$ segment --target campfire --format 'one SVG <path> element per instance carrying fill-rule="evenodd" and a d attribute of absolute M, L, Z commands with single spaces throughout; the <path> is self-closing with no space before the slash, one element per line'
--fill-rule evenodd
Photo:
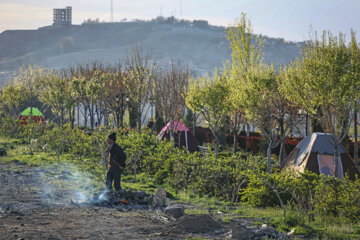
<path fill-rule="evenodd" d="M 167 204 L 158 204 L 159 201 L 154 201 L 154 199 L 158 199 L 156 192 L 155 196 L 147 193 L 143 191 L 139 191 L 139 192 L 122 189 L 116 192 L 106 190 L 102 192 L 93 194 L 93 197 L 82 202 L 78 202 L 74 200 L 71 200 L 70 203 L 76 205 L 82 205 L 103 207 L 116 208 L 120 211 L 145 210 L 148 210 L 155 207 L 160 208 L 165 208 Z M 163 201 L 164 203 L 167 201 Z"/>

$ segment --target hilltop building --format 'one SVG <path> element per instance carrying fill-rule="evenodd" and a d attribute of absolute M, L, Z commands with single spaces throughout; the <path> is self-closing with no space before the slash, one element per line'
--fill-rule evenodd
<path fill-rule="evenodd" d="M 203 28 L 207 28 L 209 27 L 208 22 L 209 21 L 203 20 L 193 20 L 193 25 L 194 27 Z"/>
<path fill-rule="evenodd" d="M 68 6 L 66 8 L 62 9 L 53 9 L 53 25 L 62 26 L 68 26 L 72 24 L 72 7 Z"/>

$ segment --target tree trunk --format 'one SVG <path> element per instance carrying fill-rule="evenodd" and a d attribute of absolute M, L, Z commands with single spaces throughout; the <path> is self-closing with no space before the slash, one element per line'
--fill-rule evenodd
<path fill-rule="evenodd" d="M 104 115 L 104 126 L 107 127 L 108 125 L 108 115 L 106 112 Z"/>
<path fill-rule="evenodd" d="M 77 107 L 77 115 L 78 121 L 77 122 L 79 123 L 77 124 L 79 128 L 80 124 L 80 103 Z"/>
<path fill-rule="evenodd" d="M 338 150 L 338 144 L 336 140 L 335 145 L 334 153 L 335 157 L 334 155 L 334 160 L 335 168 L 334 166 L 335 172 L 334 170 L 335 174 L 335 177 L 339 177 L 339 171 L 338 167 L 339 165 L 339 160 L 338 155 L 339 157 Z"/>
<path fill-rule="evenodd" d="M 174 130 L 172 124 L 170 124 L 170 140 L 173 144 L 175 148 L 176 146 L 175 138 L 174 134 Z"/>
<path fill-rule="evenodd" d="M 75 121 L 75 107 L 73 107 L 71 111 L 72 115 L 71 124 L 71 128 L 74 129 Z"/>
<path fill-rule="evenodd" d="M 325 130 L 321 125 L 321 124 L 318 119 L 317 119 L 314 117 L 312 117 L 311 120 L 312 133 L 319 132 L 324 132 Z M 323 116 L 322 110 L 318 109 L 319 118 L 322 118 Z"/>
<path fill-rule="evenodd" d="M 119 130 L 120 127 L 120 116 L 118 108 L 116 111 L 116 125 Z"/>
<path fill-rule="evenodd" d="M 194 113 L 194 120 L 192 128 L 193 128 L 193 132 L 192 132 L 194 137 L 196 137 L 196 113 Z"/>
<path fill-rule="evenodd" d="M 267 172 L 270 173 L 271 161 L 271 143 L 269 143 L 267 150 Z"/>
<path fill-rule="evenodd" d="M 275 188 L 274 191 L 274 192 L 279 201 L 280 205 L 283 210 L 283 215 L 285 218 L 286 214 L 286 209 L 279 193 Z"/>
<path fill-rule="evenodd" d="M 218 148 L 219 140 L 217 135 L 215 134 L 214 133 L 214 138 L 215 152 L 216 160 L 218 157 Z"/>
<path fill-rule="evenodd" d="M 285 135 L 284 124 L 284 120 L 282 117 L 280 120 L 280 144 L 281 144 L 280 148 L 280 152 L 279 156 L 280 160 L 280 165 L 284 162 L 285 156 Z"/>
<path fill-rule="evenodd" d="M 120 125 L 122 129 L 124 128 L 123 123 L 124 111 L 125 110 L 121 109 L 121 116 Z"/>
<path fill-rule="evenodd" d="M 356 164 L 357 166 L 358 164 L 358 138 L 357 121 L 357 111 L 355 111 L 354 114 L 354 160 Z"/>
<path fill-rule="evenodd" d="M 137 108 L 132 105 L 134 104 L 130 104 L 128 109 L 129 113 L 129 119 L 130 127 L 132 128 L 136 128 L 137 126 Z"/>
<path fill-rule="evenodd" d="M 91 104 L 90 109 L 90 119 L 91 129 L 94 129 L 94 106 L 95 105 Z"/>
<path fill-rule="evenodd" d="M 138 133 L 141 134 L 141 112 L 139 109 L 137 113 L 138 115 L 137 119 L 138 117 Z"/>
<path fill-rule="evenodd" d="M 280 164 L 281 166 L 284 162 L 285 158 L 285 137 L 281 137 L 280 140 L 281 140 L 280 151 Z"/>
<path fill-rule="evenodd" d="M 88 109 L 85 105 L 84 107 L 84 127 L 87 128 L 87 120 L 88 122 L 87 109 Z"/>
<path fill-rule="evenodd" d="M 246 150 L 250 149 L 251 151 L 252 147 L 251 149 L 250 138 L 250 133 L 251 131 L 250 126 L 247 122 L 246 125 L 246 142 L 245 146 Z"/>
<path fill-rule="evenodd" d="M 233 139 L 234 137 L 233 144 L 234 144 L 233 147 L 233 153 L 235 154 L 237 151 L 237 142 L 238 136 L 237 131 L 233 131 Z"/>

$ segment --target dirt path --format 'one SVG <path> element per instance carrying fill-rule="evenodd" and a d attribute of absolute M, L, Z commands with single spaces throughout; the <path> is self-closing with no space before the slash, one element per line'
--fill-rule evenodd
<path fill-rule="evenodd" d="M 184 239 L 194 237 L 201 237 L 205 239 L 224 239 L 225 235 L 221 236 L 213 232 L 199 234 L 189 233 L 170 223 L 163 217 L 163 213 L 151 210 L 143 211 L 121 212 L 114 208 L 76 205 L 69 204 L 69 199 L 73 198 L 74 192 L 65 187 L 72 184 L 71 173 L 57 169 L 43 169 L 36 167 L 29 168 L 21 163 L 0 163 L 0 239 L 78 239 Z M 56 185 L 43 176 L 51 174 L 56 180 Z"/>

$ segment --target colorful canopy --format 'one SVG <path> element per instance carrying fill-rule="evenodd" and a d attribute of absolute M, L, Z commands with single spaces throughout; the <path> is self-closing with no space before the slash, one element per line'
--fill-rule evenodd
<path fill-rule="evenodd" d="M 31 116 L 29 115 L 36 116 L 43 116 L 43 115 L 39 109 L 35 107 L 31 108 L 29 107 L 25 109 L 21 114 L 21 115 L 26 116 Z M 31 111 L 32 109 L 32 113 Z"/>
<path fill-rule="evenodd" d="M 174 136 L 175 146 L 181 148 L 185 147 L 188 151 L 193 152 L 198 151 L 198 143 L 196 139 L 188 128 L 182 123 L 178 121 L 174 121 L 173 124 L 174 132 Z M 170 140 L 171 136 L 170 135 L 171 126 L 171 122 L 168 122 L 161 130 L 157 137 L 160 140 L 166 139 Z"/>
<path fill-rule="evenodd" d="M 19 117 L 20 124 L 23 125 L 27 125 L 28 121 L 28 120 L 30 117 L 31 116 L 32 121 L 36 123 L 44 123 L 45 121 L 43 114 L 41 113 L 39 109 L 34 107 L 32 108 L 28 107 L 23 111 Z"/>
<path fill-rule="evenodd" d="M 189 130 L 183 123 L 176 121 L 173 122 L 173 127 L 175 132 L 178 131 L 189 131 Z M 161 130 L 160 132 L 169 131 L 171 130 L 171 122 L 168 122 Z"/>

